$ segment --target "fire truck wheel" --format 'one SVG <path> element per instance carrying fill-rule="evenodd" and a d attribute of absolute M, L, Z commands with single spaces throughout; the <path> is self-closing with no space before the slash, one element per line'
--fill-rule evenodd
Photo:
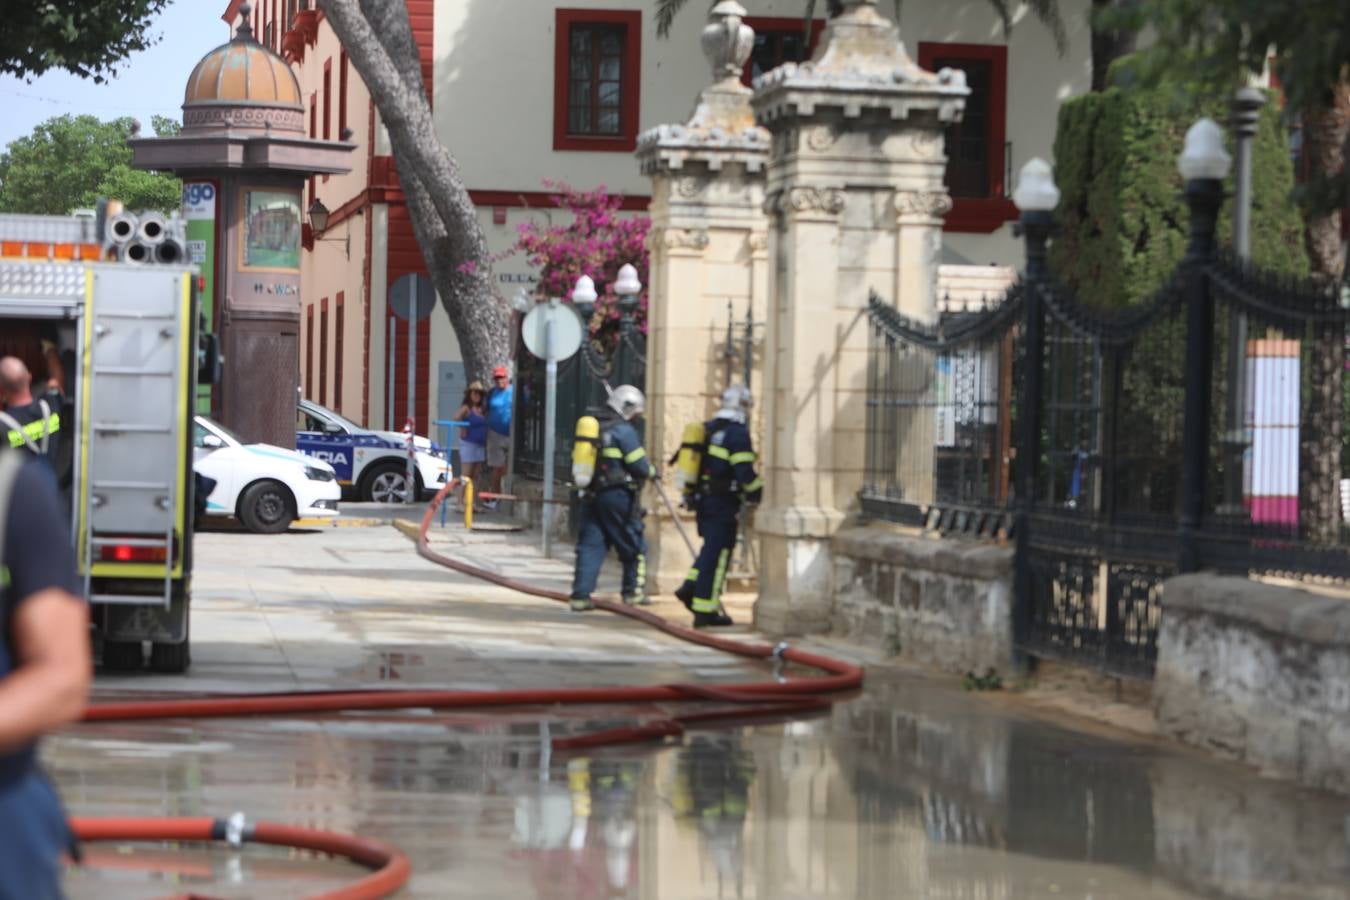
<path fill-rule="evenodd" d="M 238 517 L 249 530 L 256 533 L 271 534 L 285 532 L 295 517 L 295 502 L 287 488 L 281 483 L 274 481 L 260 481 L 246 489 L 239 502 Z"/>
<path fill-rule="evenodd" d="M 142 667 L 144 658 L 142 641 L 122 641 L 104 640 L 102 654 L 102 667 L 108 671 L 133 671 L 138 670 Z"/>

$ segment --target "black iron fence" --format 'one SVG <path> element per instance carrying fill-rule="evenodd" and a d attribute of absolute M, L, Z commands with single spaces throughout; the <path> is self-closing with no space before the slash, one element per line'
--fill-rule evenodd
<path fill-rule="evenodd" d="M 866 430 L 867 440 L 865 479 L 860 501 L 866 514 L 905 523 L 982 536 L 1006 535 L 1011 529 L 1010 495 L 1012 455 L 1012 414 L 1017 350 L 1022 314 L 1018 289 L 998 306 L 978 312 L 945 316 L 935 327 L 908 320 L 874 293 L 869 300 L 870 334 Z"/>
<path fill-rule="evenodd" d="M 579 352 L 558 364 L 555 461 L 557 477 L 564 480 L 570 477 L 573 437 L 576 420 L 583 415 L 592 414 L 604 408 L 608 396 L 607 385 L 633 384 L 645 390 L 646 338 L 630 323 L 616 335 L 610 348 L 596 342 L 585 342 Z M 535 357 L 518 342 L 517 361 L 514 472 L 530 478 L 543 479 L 544 470 L 546 369 L 544 360 Z"/>
<path fill-rule="evenodd" d="M 1350 578 L 1350 543 L 1341 480 L 1350 473 L 1345 337 L 1350 314 L 1333 288 L 1282 279 L 1215 253 L 1215 224 L 1223 196 L 1218 182 L 1191 182 L 1192 234 L 1187 257 L 1157 294 L 1116 312 L 1096 309 L 1056 287 L 1044 264 L 1051 219 L 1047 213 L 1023 215 L 1028 257 L 1026 274 L 997 307 L 924 326 L 908 321 L 875 296 L 870 302 L 871 348 L 868 374 L 866 476 L 860 499 L 864 515 L 984 538 L 1015 538 L 1018 644 L 1032 656 L 1072 658 L 1121 675 L 1150 675 L 1155 658 L 1163 580 L 1176 573 L 1206 569 L 1234 573 Z"/>

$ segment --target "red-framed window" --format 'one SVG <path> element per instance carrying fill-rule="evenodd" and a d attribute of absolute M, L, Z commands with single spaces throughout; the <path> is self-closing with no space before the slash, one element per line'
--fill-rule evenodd
<path fill-rule="evenodd" d="M 742 82 L 748 86 L 765 73 L 787 62 L 799 62 L 811 59 L 826 24 L 821 18 L 812 21 L 809 44 L 803 42 L 803 22 L 802 18 L 780 17 L 752 17 L 743 20 L 756 32 L 753 50 L 744 68 Z"/>
<path fill-rule="evenodd" d="M 557 9 L 555 23 L 554 150 L 571 151 L 631 152 L 635 148 L 640 106 L 641 11 Z"/>
<path fill-rule="evenodd" d="M 312 399 L 313 395 L 314 373 L 314 304 L 308 304 L 306 311 L 306 363 L 305 396 Z"/>
<path fill-rule="evenodd" d="M 1001 45 L 966 44 L 920 42 L 919 47 L 919 65 L 930 71 L 948 68 L 964 70 L 971 93 L 967 100 L 962 122 L 949 126 L 946 133 L 947 185 L 952 196 L 953 208 L 946 219 L 945 228 L 950 231 L 990 233 L 1017 217 L 1016 207 L 1007 196 L 1007 153 L 1006 134 L 1007 100 L 1007 46 Z"/>
<path fill-rule="evenodd" d="M 338 95 L 338 136 L 341 140 L 348 127 L 348 95 L 349 73 L 349 61 L 345 50 L 340 53 Z"/>
<path fill-rule="evenodd" d="M 336 294 L 335 303 L 334 375 L 334 401 L 333 408 L 340 412 L 342 407 L 343 384 L 345 312 L 344 306 L 345 292 L 340 291 Z"/>
<path fill-rule="evenodd" d="M 327 406 L 328 336 L 329 331 L 328 324 L 328 297 L 321 298 L 319 353 L 319 403 Z"/>

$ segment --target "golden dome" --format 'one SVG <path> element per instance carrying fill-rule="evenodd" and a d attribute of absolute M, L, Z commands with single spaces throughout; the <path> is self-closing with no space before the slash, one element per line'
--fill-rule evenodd
<path fill-rule="evenodd" d="M 183 107 L 229 105 L 294 108 L 303 112 L 300 90 L 296 77 L 284 59 L 253 39 L 251 32 L 246 25 L 241 26 L 234 39 L 209 52 L 197 65 L 188 79 Z"/>

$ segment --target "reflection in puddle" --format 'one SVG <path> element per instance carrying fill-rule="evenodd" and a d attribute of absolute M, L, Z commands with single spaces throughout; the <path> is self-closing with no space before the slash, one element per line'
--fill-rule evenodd
<path fill-rule="evenodd" d="M 244 808 L 252 818 L 319 826 L 393 842 L 410 854 L 416 872 L 408 896 L 434 898 L 943 898 L 1350 897 L 1349 800 L 1291 788 L 1187 753 L 1118 743 L 1000 714 L 990 702 L 917 679 L 887 684 L 874 679 L 865 695 L 819 720 L 691 733 L 677 746 L 567 755 L 550 752 L 551 737 L 616 725 L 614 718 L 524 710 L 494 715 L 410 713 L 285 720 L 244 720 L 87 726 L 48 743 L 45 756 L 73 813 L 92 815 L 222 815 Z M 305 878 L 329 878 L 346 870 L 315 860 L 156 848 L 124 855 L 177 867 L 195 890 L 221 896 L 298 896 L 312 889 Z M 113 900 L 128 874 L 102 867 L 70 877 L 71 897 Z M 314 868 L 290 871 L 270 868 L 282 863 Z M 168 743 L 175 752 L 145 752 Z"/>

